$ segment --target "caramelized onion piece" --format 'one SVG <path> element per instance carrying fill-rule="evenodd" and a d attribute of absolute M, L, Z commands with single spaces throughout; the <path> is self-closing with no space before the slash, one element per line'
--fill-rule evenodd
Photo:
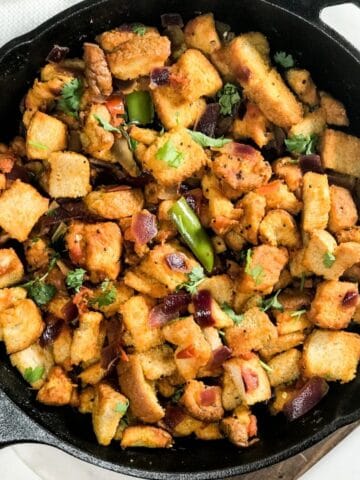
<path fill-rule="evenodd" d="M 147 211 L 143 211 L 133 215 L 131 225 L 131 232 L 137 244 L 143 245 L 149 242 L 156 236 L 158 232 L 156 220 L 156 216 Z"/>
<path fill-rule="evenodd" d="M 220 105 L 217 103 L 211 103 L 206 106 L 206 110 L 200 118 L 196 125 L 196 130 L 208 136 L 213 137 L 215 136 L 215 131 L 217 124 L 220 112 Z"/>
<path fill-rule="evenodd" d="M 174 271 L 181 272 L 188 272 L 189 268 L 186 262 L 186 258 L 184 254 L 180 253 L 171 253 L 167 255 L 166 254 L 165 260 L 170 269 Z"/>
<path fill-rule="evenodd" d="M 317 377 L 313 377 L 306 382 L 305 384 L 293 398 L 284 405 L 284 413 L 289 420 L 292 421 L 303 416 L 315 407 L 327 393 L 329 389 L 327 382 L 323 378 Z"/>
<path fill-rule="evenodd" d="M 181 313 L 185 312 L 188 306 L 191 301 L 191 295 L 184 291 L 180 291 L 173 294 L 169 294 L 168 296 L 164 298 L 163 303 L 163 308 L 164 312 L 169 314 L 172 313 Z"/>
<path fill-rule="evenodd" d="M 59 63 L 64 60 L 66 56 L 69 52 L 69 48 L 67 47 L 63 47 L 56 44 L 55 44 L 51 50 L 46 58 L 46 61 L 52 63 Z"/>
<path fill-rule="evenodd" d="M 302 155 L 300 158 L 299 163 L 302 173 L 304 174 L 308 172 L 320 173 L 320 174 L 324 173 L 324 169 L 322 165 L 320 156 L 316 154 L 311 154 L 307 155 Z"/>
<path fill-rule="evenodd" d="M 208 366 L 209 369 L 216 369 L 222 366 L 222 364 L 232 356 L 232 352 L 230 348 L 224 345 L 213 350 L 212 354 L 212 358 L 209 363 Z"/>
<path fill-rule="evenodd" d="M 52 344 L 60 334 L 63 326 L 64 325 L 64 321 L 58 318 L 53 315 L 49 315 L 46 319 L 46 325 L 43 331 L 39 341 L 41 347 L 43 348 Z"/>
<path fill-rule="evenodd" d="M 150 86 L 153 87 L 161 86 L 169 84 L 170 80 L 170 70 L 166 67 L 161 67 L 153 69 L 150 75 Z"/>
<path fill-rule="evenodd" d="M 197 323 L 202 327 L 214 326 L 215 322 L 211 314 L 211 304 L 212 300 L 210 292 L 207 290 L 201 290 L 193 299 L 194 308 L 195 308 L 194 318 Z"/>
<path fill-rule="evenodd" d="M 343 298 L 342 303 L 343 306 L 346 307 L 353 307 L 357 305 L 358 297 L 358 293 L 355 291 L 348 291 Z"/>

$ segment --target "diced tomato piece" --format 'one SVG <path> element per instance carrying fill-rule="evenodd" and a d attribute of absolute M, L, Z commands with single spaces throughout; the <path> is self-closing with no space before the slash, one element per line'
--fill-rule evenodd
<path fill-rule="evenodd" d="M 116 127 L 123 123 L 125 118 L 121 117 L 125 114 L 125 108 L 123 98 L 119 95 L 114 95 L 109 98 L 106 102 L 106 106 L 108 109 L 112 117 L 112 124 Z"/>

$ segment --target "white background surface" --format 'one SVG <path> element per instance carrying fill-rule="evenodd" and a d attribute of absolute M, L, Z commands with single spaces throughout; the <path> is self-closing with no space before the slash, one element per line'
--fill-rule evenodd
<path fill-rule="evenodd" d="M 123 480 L 131 478 L 119 475 L 88 465 L 50 447 L 25 444 L 0 450 L 1 480 Z M 30 30 L 54 14 L 79 2 L 79 0 L 0 0 L 0 45 L 13 38 Z M 358 428 L 330 453 L 301 478 L 304 480 L 356 480 L 360 479 L 360 461 L 359 457 L 360 437 L 360 429 Z M 326 9 L 323 13 L 321 18 L 335 28 L 360 49 L 360 12 L 353 5 L 347 5 Z"/>

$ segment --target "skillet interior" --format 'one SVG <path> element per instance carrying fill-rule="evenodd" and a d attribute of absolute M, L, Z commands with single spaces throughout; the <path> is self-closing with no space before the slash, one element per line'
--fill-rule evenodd
<path fill-rule="evenodd" d="M 217 19 L 229 23 L 237 33 L 256 29 L 266 34 L 269 38 L 273 51 L 284 50 L 294 53 L 300 65 L 310 70 L 317 85 L 335 95 L 347 105 L 353 133 L 360 135 L 360 87 L 356 80 L 360 77 L 360 63 L 338 43 L 332 40 L 309 23 L 270 4 L 264 0 L 198 0 L 194 1 L 182 0 L 97 0 L 80 6 L 76 13 L 63 16 L 57 21 L 39 29 L 35 34 L 5 48 L 5 55 L 0 56 L 0 112 L 1 140 L 16 133 L 19 120 L 18 105 L 22 96 L 37 73 L 52 45 L 57 43 L 71 47 L 71 54 L 80 53 L 79 45 L 87 39 L 92 39 L 98 33 L 127 21 L 141 21 L 147 24 L 158 25 L 160 13 L 175 11 L 182 13 L 185 20 L 199 12 L 213 11 Z M 302 419 L 290 424 L 281 417 L 271 418 L 264 408 L 259 408 L 260 443 L 246 450 L 240 450 L 225 442 L 211 442 L 207 443 L 191 440 L 178 440 L 175 448 L 168 451 L 157 451 L 139 450 L 121 451 L 117 445 L 105 448 L 97 445 L 88 419 L 69 409 L 51 409 L 35 402 L 33 394 L 15 371 L 9 367 L 9 363 L 2 346 L 0 352 L 0 369 L 1 387 L 15 403 L 39 424 L 59 438 L 56 445 L 88 461 L 117 471 L 149 478 L 183 478 L 191 472 L 191 478 L 220 478 L 257 469 L 285 458 L 313 444 L 341 425 L 360 418 L 360 408 L 357 400 L 360 395 L 360 378 L 346 386 L 334 385 L 320 406 Z"/>

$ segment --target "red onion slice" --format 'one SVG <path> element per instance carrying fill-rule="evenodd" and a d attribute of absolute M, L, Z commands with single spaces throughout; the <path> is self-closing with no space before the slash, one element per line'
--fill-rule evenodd
<path fill-rule="evenodd" d="M 205 407 L 213 406 L 216 400 L 216 387 L 208 387 L 201 391 L 200 396 L 200 404 Z"/>
<path fill-rule="evenodd" d="M 178 314 L 179 313 L 185 312 L 188 306 L 191 301 L 191 295 L 184 291 L 180 291 L 169 295 L 163 299 L 163 311 L 168 314 L 174 313 Z"/>
<path fill-rule="evenodd" d="M 220 105 L 217 103 L 211 103 L 206 106 L 206 110 L 200 118 L 196 125 L 196 131 L 202 132 L 204 134 L 210 137 L 215 137 L 215 131 L 219 116 L 220 112 Z"/>
<path fill-rule="evenodd" d="M 74 301 L 70 300 L 62 307 L 61 312 L 63 315 L 64 320 L 68 323 L 72 321 L 77 317 L 79 313 L 77 307 L 73 302 Z"/>
<path fill-rule="evenodd" d="M 317 377 L 313 377 L 306 382 L 305 384 L 293 398 L 284 405 L 283 411 L 287 418 L 292 421 L 303 416 L 315 407 L 327 393 L 329 389 L 327 382 L 323 378 Z"/>
<path fill-rule="evenodd" d="M 342 306 L 351 308 L 356 306 L 358 301 L 358 293 L 355 291 L 348 291 L 343 298 L 342 302 Z"/>
<path fill-rule="evenodd" d="M 201 290 L 193 299 L 194 308 L 195 308 L 194 318 L 197 323 L 202 327 L 214 326 L 215 322 L 212 317 L 211 312 L 212 298 L 210 292 L 207 290 Z"/>
<path fill-rule="evenodd" d="M 246 393 L 250 393 L 257 389 L 259 385 L 259 379 L 257 373 L 247 367 L 243 367 L 241 371 L 241 372 L 245 387 L 245 391 Z"/>
<path fill-rule="evenodd" d="M 321 173 L 320 174 L 324 173 L 324 170 L 322 165 L 320 156 L 315 154 L 310 154 L 308 155 L 302 155 L 300 158 L 299 163 L 302 173 L 304 174 L 307 172 Z"/>
<path fill-rule="evenodd" d="M 166 67 L 161 67 L 153 69 L 150 75 L 150 86 L 153 87 L 168 85 L 170 81 L 170 70 Z"/>
<path fill-rule="evenodd" d="M 186 260 L 187 260 L 185 255 L 181 253 L 171 253 L 166 255 L 165 260 L 170 269 L 176 272 L 189 272 L 190 270 L 188 265 L 187 264 Z"/>
<path fill-rule="evenodd" d="M 64 60 L 67 55 L 69 52 L 69 48 L 67 47 L 63 47 L 56 44 L 55 44 L 50 52 L 46 58 L 46 61 L 52 63 L 59 63 Z"/>
<path fill-rule="evenodd" d="M 183 29 L 184 23 L 181 15 L 177 13 L 167 13 L 161 15 L 161 24 L 163 28 L 165 28 L 171 26 L 177 26 Z"/>
<path fill-rule="evenodd" d="M 201 189 L 200 188 L 196 188 L 196 189 L 189 190 L 189 191 L 183 194 L 183 195 L 186 200 L 188 204 L 195 212 L 199 217 L 201 213 L 201 209 L 203 201 L 203 194 Z"/>
<path fill-rule="evenodd" d="M 222 366 L 225 361 L 229 359 L 232 355 L 232 350 L 228 347 L 223 345 L 213 350 L 212 354 L 212 358 L 209 363 L 208 366 L 209 369 L 216 369 Z"/>
<path fill-rule="evenodd" d="M 174 430 L 178 424 L 182 422 L 186 417 L 186 414 L 184 410 L 181 406 L 177 405 L 173 405 L 169 404 L 166 408 L 165 415 L 163 419 L 164 424 L 171 430 Z"/>
<path fill-rule="evenodd" d="M 169 321 L 174 319 L 178 317 L 178 312 L 166 312 L 164 311 L 164 307 L 163 303 L 158 305 L 154 306 L 150 312 L 148 320 L 149 321 L 149 325 L 153 328 L 159 328 L 166 324 Z"/>
<path fill-rule="evenodd" d="M 50 314 L 46 319 L 46 325 L 43 331 L 39 341 L 41 347 L 43 348 L 52 344 L 60 334 L 63 326 L 64 325 L 64 321 Z"/>
<path fill-rule="evenodd" d="M 131 227 L 131 231 L 136 242 L 140 244 L 145 244 L 152 240 L 156 236 L 158 232 L 156 221 L 156 216 L 146 211 L 144 211 L 133 215 L 132 220 Z"/>

